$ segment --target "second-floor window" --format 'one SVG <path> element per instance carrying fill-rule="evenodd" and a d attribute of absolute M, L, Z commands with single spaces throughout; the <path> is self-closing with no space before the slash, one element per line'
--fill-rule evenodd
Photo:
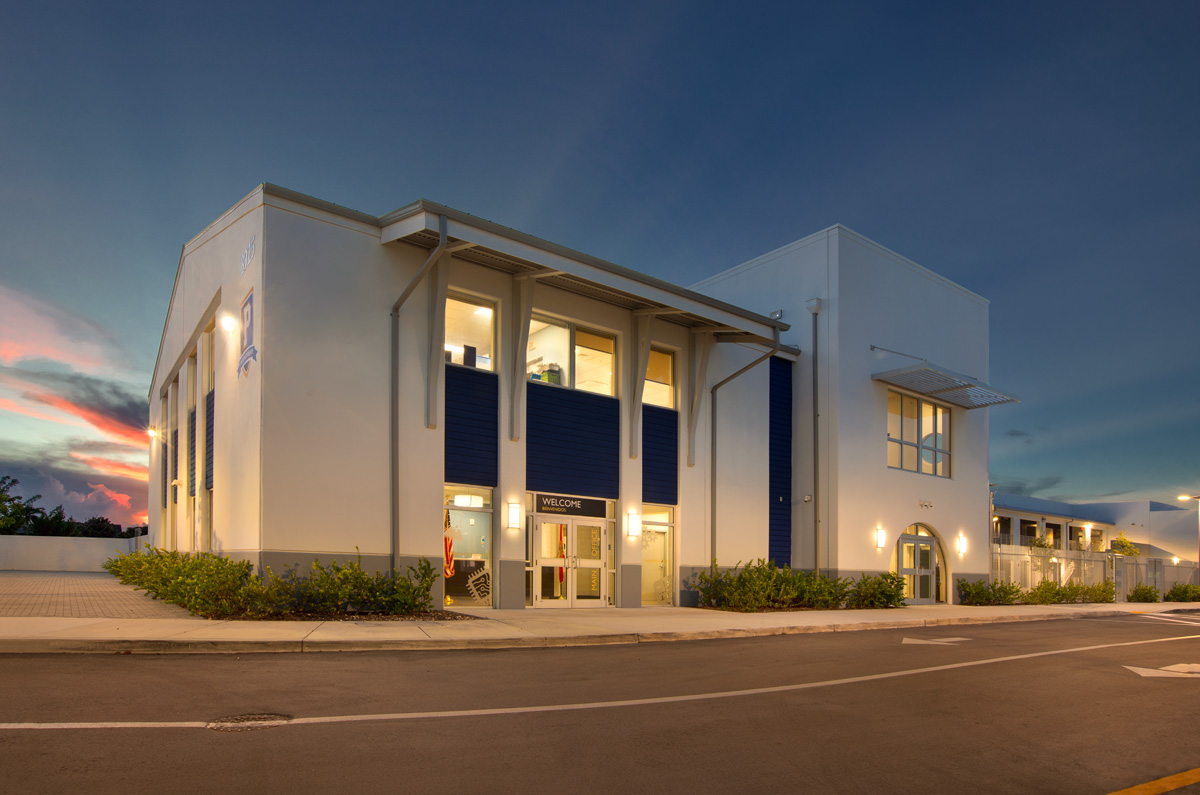
<path fill-rule="evenodd" d="M 887 464 L 892 468 L 949 478 L 951 474 L 951 413 L 949 409 L 913 396 L 888 390 L 887 398 L 888 411 L 887 424 Z"/>
<path fill-rule="evenodd" d="M 609 335 L 578 327 L 573 324 L 535 316 L 531 321 L 527 354 L 527 375 L 530 380 L 574 388 L 605 395 L 614 395 L 616 384 L 615 338 Z"/>

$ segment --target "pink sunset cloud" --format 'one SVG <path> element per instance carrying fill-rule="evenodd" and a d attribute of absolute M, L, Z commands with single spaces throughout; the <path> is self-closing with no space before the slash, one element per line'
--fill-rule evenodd
<path fill-rule="evenodd" d="M 95 324 L 34 297 L 0 285 L 0 364 L 8 366 L 27 360 L 46 359 L 65 364 L 78 371 L 88 373 L 110 372 L 121 365 L 114 354 L 115 346 L 108 332 Z"/>

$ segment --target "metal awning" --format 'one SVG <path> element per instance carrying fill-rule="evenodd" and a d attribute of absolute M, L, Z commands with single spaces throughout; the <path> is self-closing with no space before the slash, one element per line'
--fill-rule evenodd
<path fill-rule="evenodd" d="M 1019 402 L 1016 397 L 969 377 L 923 361 L 919 364 L 875 374 L 871 378 L 886 383 L 966 409 L 972 409 L 1012 402 Z"/>

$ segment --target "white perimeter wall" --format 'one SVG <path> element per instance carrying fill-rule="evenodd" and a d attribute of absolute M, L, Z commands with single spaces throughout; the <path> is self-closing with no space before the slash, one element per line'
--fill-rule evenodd
<path fill-rule="evenodd" d="M 142 543 L 143 538 L 120 539 L 57 537 L 13 536 L 2 535 L 0 539 L 0 570 L 37 571 L 72 571 L 87 572 L 102 571 L 105 560 L 134 550 Z"/>

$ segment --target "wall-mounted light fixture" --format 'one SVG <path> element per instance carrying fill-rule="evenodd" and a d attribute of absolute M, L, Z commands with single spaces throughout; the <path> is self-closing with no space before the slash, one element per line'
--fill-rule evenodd
<path fill-rule="evenodd" d="M 147 433 L 148 437 L 152 439 L 157 437 L 157 431 L 154 427 L 147 428 Z"/>
<path fill-rule="evenodd" d="M 1180 559 L 1177 555 L 1172 558 L 1173 565 L 1178 565 L 1180 561 Z"/>
<path fill-rule="evenodd" d="M 1083 526 L 1084 534 L 1084 545 L 1085 549 L 1090 547 L 1093 527 L 1093 523 L 1087 523 Z"/>
<path fill-rule="evenodd" d="M 956 547 L 957 553 L 961 556 L 965 555 L 967 548 L 967 540 L 965 536 L 960 533 L 956 540 Z"/>
<path fill-rule="evenodd" d="M 507 506 L 507 529 L 519 529 L 520 525 L 520 504 L 515 502 L 510 502 Z"/>
<path fill-rule="evenodd" d="M 626 528 L 627 535 L 631 537 L 640 537 L 642 528 L 641 518 L 636 509 L 630 509 L 627 515 Z"/>
<path fill-rule="evenodd" d="M 227 332 L 232 332 L 237 328 L 238 322 L 232 315 L 226 314 L 221 317 L 220 322 L 221 328 Z"/>
<path fill-rule="evenodd" d="M 877 549 L 883 549 L 886 545 L 886 532 L 882 526 L 877 526 L 875 533 L 875 544 Z"/>

